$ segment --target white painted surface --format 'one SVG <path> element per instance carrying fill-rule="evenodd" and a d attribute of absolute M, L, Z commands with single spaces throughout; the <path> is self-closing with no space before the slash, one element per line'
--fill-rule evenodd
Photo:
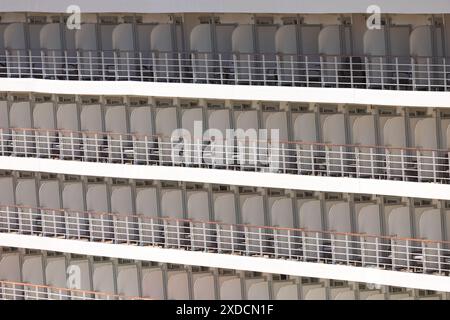
<path fill-rule="evenodd" d="M 189 251 L 151 247 L 129 246 L 131 245 L 101 243 L 23 235 L 0 233 L 0 245 L 5 246 L 74 253 L 79 254 L 169 263 L 203 266 L 217 268 L 233 269 L 298 276 L 333 279 L 360 282 L 364 282 L 402 287 L 424 289 L 450 292 L 450 277 L 394 271 L 339 265 L 292 261 L 253 257 Z"/>
<path fill-rule="evenodd" d="M 181 0 L 130 0 L 126 1 L 116 0 L 77 0 L 76 5 L 80 6 L 82 12 L 113 12 L 160 13 L 200 12 L 217 13 L 234 12 L 251 13 L 338 13 L 365 13 L 368 6 L 374 4 L 373 0 L 331 0 L 322 0 L 318 1 L 310 0 L 305 1 L 289 0 L 249 0 L 245 1 L 237 0 L 193 0 L 189 1 Z M 446 0 L 431 0 L 427 1 L 413 0 L 377 0 L 376 4 L 381 8 L 383 13 L 450 13 L 450 2 Z M 32 0 L 1 0 L 0 5 L 0 12 L 19 12 L 23 11 L 34 12 L 65 12 L 68 6 L 75 3 L 71 0 L 42 0 L 38 1 Z"/>
<path fill-rule="evenodd" d="M 342 103 L 353 104 L 422 107 L 450 107 L 450 92 L 407 91 L 393 90 L 360 89 L 340 88 L 315 88 L 299 87 L 265 86 L 228 85 L 212 84 L 165 83 L 126 81 L 117 82 L 111 81 L 78 81 L 1 78 L 0 83 L 0 91 L 31 92 L 61 94 L 94 95 L 117 95 L 170 97 L 215 99 L 277 101 L 304 102 L 329 103 L 338 104 Z"/>
<path fill-rule="evenodd" d="M 74 161 L 0 156 L 0 169 L 11 170 L 81 175 L 136 179 L 146 179 L 176 181 L 185 181 L 246 186 L 250 186 L 333 192 L 341 192 L 398 196 L 450 200 L 450 186 L 445 184 L 397 181 L 370 179 L 313 176 L 224 170 L 180 167 L 151 166 L 82 162 Z"/>

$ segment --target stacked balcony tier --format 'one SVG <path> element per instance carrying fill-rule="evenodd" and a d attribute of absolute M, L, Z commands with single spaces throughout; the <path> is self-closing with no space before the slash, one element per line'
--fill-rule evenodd
<path fill-rule="evenodd" d="M 111 22 L 83 23 L 79 30 L 69 30 L 61 23 L 34 22 L 30 23 L 17 22 L 0 25 L 0 77 L 57 79 L 62 80 L 114 80 L 195 83 L 322 87 L 447 91 L 450 86 L 450 68 L 443 35 L 445 25 L 431 25 L 422 17 L 410 17 L 410 21 L 402 21 L 398 24 L 384 25 L 380 29 L 362 31 L 361 18 L 356 24 L 321 23 L 321 17 L 308 23 L 280 24 L 273 23 L 241 24 L 233 23 L 203 24 L 125 23 Z"/>
<path fill-rule="evenodd" d="M 448 300 L 448 294 L 441 292 L 403 289 L 359 283 L 261 273 L 175 265 L 87 256 L 82 256 L 44 251 L 16 250 L 9 248 L 0 248 L 0 300 L 39 300 L 143 299 L 180 299 L 203 300 L 207 299 L 234 300 L 280 300 L 320 300 L 324 299 L 335 300 Z"/>

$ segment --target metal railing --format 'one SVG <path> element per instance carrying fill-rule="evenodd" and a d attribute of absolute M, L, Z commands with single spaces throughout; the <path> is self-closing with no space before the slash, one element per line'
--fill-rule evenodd
<path fill-rule="evenodd" d="M 108 293 L 75 289 L 62 288 L 58 287 L 28 283 L 16 282 L 0 280 L 0 300 L 148 300 L 148 299 L 137 297 L 133 297 Z"/>
<path fill-rule="evenodd" d="M 117 214 L 98 212 L 89 212 L 10 205 L 0 207 L 0 232 L 62 238 L 144 246 L 155 246 L 167 248 L 262 257 L 321 263 L 350 265 L 361 267 L 372 267 L 390 270 L 438 274 L 448 276 L 450 271 L 450 242 L 376 235 L 361 233 L 352 233 L 250 225 L 180 219 L 165 217 L 151 217 L 143 215 Z"/>
<path fill-rule="evenodd" d="M 13 78 L 33 78 L 67 80 L 104 81 L 136 81 L 254 85 L 352 88 L 402 90 L 448 91 L 450 87 L 450 65 L 445 57 L 340 56 L 314 55 L 223 53 L 181 52 L 170 52 L 150 51 L 146 52 L 118 51 L 7 50 L 0 53 L 0 77 Z"/>
<path fill-rule="evenodd" d="M 183 166 L 232 170 L 267 172 L 290 174 L 366 178 L 439 183 L 448 184 L 450 180 L 449 150 L 443 150 L 412 148 L 401 148 L 365 145 L 340 145 L 320 143 L 288 141 L 280 142 L 242 139 L 222 140 L 173 141 L 166 137 L 146 135 L 80 131 L 16 128 L 0 129 L 0 156 L 31 157 L 66 160 L 144 165 Z"/>

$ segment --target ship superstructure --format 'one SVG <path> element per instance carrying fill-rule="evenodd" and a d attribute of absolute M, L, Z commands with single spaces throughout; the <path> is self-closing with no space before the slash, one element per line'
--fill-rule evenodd
<path fill-rule="evenodd" d="M 18 2 L 3 0 L 0 4 L 0 293 L 2 299 L 446 299 L 450 298 L 450 157 L 450 4 L 444 1 L 378 1 L 377 5 L 364 1 L 301 1 L 139 1 L 79 1 L 75 6 L 67 1 Z"/>

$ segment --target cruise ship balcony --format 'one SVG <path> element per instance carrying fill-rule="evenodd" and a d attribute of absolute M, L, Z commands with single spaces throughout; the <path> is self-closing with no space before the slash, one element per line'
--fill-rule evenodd
<path fill-rule="evenodd" d="M 99 178 L 61 176 L 18 172 L 6 173 L 0 180 L 2 191 L 0 202 L 0 244 L 6 246 L 61 251 L 78 254 L 87 253 L 112 257 L 197 265 L 274 273 L 281 272 L 295 276 L 320 277 L 365 282 L 369 272 L 374 283 L 447 291 L 450 267 L 450 245 L 448 241 L 450 214 L 447 201 L 358 195 L 331 194 L 250 188 L 233 189 L 226 186 L 171 183 L 164 182 L 112 180 Z"/>
<path fill-rule="evenodd" d="M 369 94 L 373 103 L 379 103 L 369 89 L 379 89 L 389 92 L 419 91 L 410 97 L 422 97 L 424 104 L 429 97 L 445 97 L 435 92 L 448 93 L 450 86 L 450 70 L 448 40 L 450 15 L 446 14 L 382 15 L 379 29 L 367 29 L 364 14 L 339 15 L 313 14 L 298 15 L 225 13 L 220 15 L 187 13 L 179 16 L 163 15 L 87 14 L 78 29 L 65 28 L 66 15 L 37 14 L 28 16 L 6 12 L 0 27 L 0 83 L 4 86 L 12 86 L 12 90 L 20 90 L 22 84 L 32 85 L 38 83 L 35 79 L 70 80 L 70 86 L 76 85 L 80 95 L 81 86 L 72 82 L 96 81 L 105 82 L 142 82 L 141 91 L 150 90 L 161 96 L 165 91 L 155 84 L 169 84 L 184 93 L 194 89 L 198 94 L 205 91 L 220 91 L 221 85 L 249 86 L 249 93 L 254 91 L 255 99 L 262 98 L 260 87 L 269 87 L 280 95 L 300 93 L 299 99 L 309 93 L 318 98 L 323 96 L 322 92 L 308 89 L 328 88 L 339 89 L 328 93 L 346 102 L 350 102 L 349 93 L 353 96 L 361 95 L 360 102 Z M 91 84 L 99 90 L 112 84 Z M 21 82 L 3 80 L 13 78 L 25 80 Z M 431 96 L 421 91 L 435 91 Z M 396 92 L 389 101 L 395 101 Z"/>
<path fill-rule="evenodd" d="M 446 300 L 450 297 L 448 293 L 434 290 L 421 290 L 345 281 L 293 276 L 277 273 L 266 273 L 172 264 L 159 263 L 139 260 L 110 258 L 100 256 L 78 255 L 60 252 L 27 250 L 3 247 L 0 254 L 0 265 L 2 269 L 0 273 L 0 283 L 0 299 L 15 300 L 91 300 L 95 299 L 122 300 L 158 300 L 162 299 L 179 300 L 322 300 Z M 72 283 L 73 270 L 81 270 L 79 283 Z M 72 274 L 67 277 L 68 269 Z"/>
<path fill-rule="evenodd" d="M 80 96 L 11 93 L 0 96 L 0 162 L 3 169 L 82 175 L 98 175 L 100 171 L 107 177 L 190 181 L 325 191 L 367 193 L 440 199 L 449 199 L 449 109 L 383 107 L 360 105 L 303 104 L 274 102 L 165 99 L 150 97 Z"/>

